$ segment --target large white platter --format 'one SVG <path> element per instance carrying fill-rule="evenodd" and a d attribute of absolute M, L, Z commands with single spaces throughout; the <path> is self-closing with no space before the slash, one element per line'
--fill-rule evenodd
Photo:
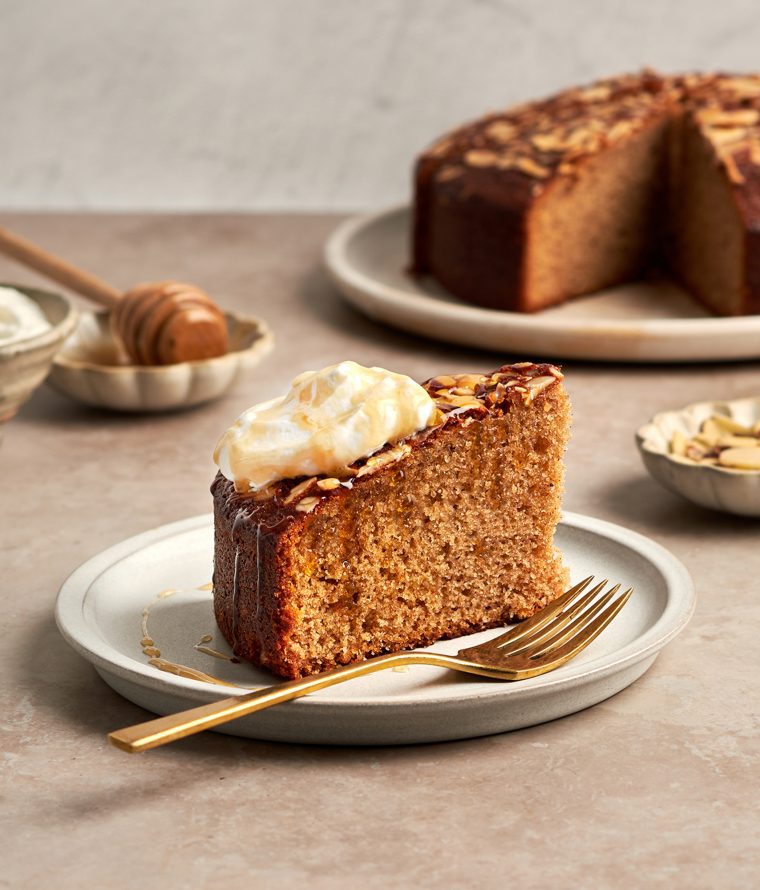
<path fill-rule="evenodd" d="M 399 207 L 346 221 L 331 236 L 325 248 L 326 265 L 335 284 L 348 301 L 373 319 L 426 337 L 520 356 L 609 361 L 645 362 L 681 362 L 734 360 L 760 357 L 760 315 L 720 319 L 709 315 L 683 290 L 671 282 L 637 282 L 595 293 L 533 315 L 484 309 L 459 301 L 429 279 L 419 283 L 409 275 L 410 208 Z"/>
<path fill-rule="evenodd" d="M 651 666 L 660 650 L 685 626 L 694 608 L 693 584 L 686 570 L 669 552 L 647 538 L 605 521 L 567 513 L 556 535 L 575 582 L 589 574 L 635 586 L 635 595 L 609 628 L 574 661 L 553 673 L 516 683 L 485 680 L 427 666 L 413 666 L 405 672 L 388 670 L 237 720 L 219 731 L 260 739 L 327 744 L 395 744 L 439 741 L 498 733 L 558 718 L 598 703 L 628 686 Z M 205 646 L 226 653 L 230 651 L 215 627 L 208 584 L 212 566 L 213 530 L 211 516 L 200 516 L 164 526 L 127 540 L 88 560 L 67 579 L 59 594 L 56 610 L 57 625 L 68 642 L 94 665 L 101 677 L 121 695 L 155 713 L 165 714 L 243 691 L 166 673 L 149 664 L 141 645 L 145 608 L 149 608 L 146 628 L 163 658 L 248 689 L 269 685 L 278 680 L 244 663 L 230 663 L 194 649 L 195 644 L 210 634 Z M 453 653 L 499 632 L 489 631 L 431 647 Z M 178 587 L 179 592 L 162 598 L 157 594 Z"/>

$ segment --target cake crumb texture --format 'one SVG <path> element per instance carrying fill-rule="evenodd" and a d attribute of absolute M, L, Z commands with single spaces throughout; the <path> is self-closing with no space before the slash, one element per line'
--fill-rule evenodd
<path fill-rule="evenodd" d="M 462 412 L 413 444 L 401 458 L 345 486 L 323 492 L 312 512 L 276 511 L 234 491 L 233 484 L 219 475 L 214 484 L 216 542 L 214 587 L 217 622 L 237 654 L 282 676 L 297 677 L 385 652 L 422 646 L 530 616 L 566 589 L 568 578 L 552 539 L 560 514 L 563 456 L 570 420 L 569 401 L 559 380 L 530 400 L 512 392 L 499 409 Z"/>

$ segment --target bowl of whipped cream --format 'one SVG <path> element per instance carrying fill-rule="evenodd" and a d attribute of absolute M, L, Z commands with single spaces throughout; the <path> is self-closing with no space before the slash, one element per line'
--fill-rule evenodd
<path fill-rule="evenodd" d="M 76 325 L 77 314 L 71 303 L 62 295 L 25 286 L 0 285 L 0 422 L 9 420 L 48 374 L 54 357 Z"/>

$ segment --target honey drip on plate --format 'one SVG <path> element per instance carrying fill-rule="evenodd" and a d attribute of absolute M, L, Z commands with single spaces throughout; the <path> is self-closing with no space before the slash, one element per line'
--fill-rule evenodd
<path fill-rule="evenodd" d="M 195 669 L 156 657 L 149 659 L 148 663 L 160 670 L 166 672 L 185 678 L 197 680 L 227 687 L 242 688 L 237 684 L 230 683 L 211 676 Z"/>
<path fill-rule="evenodd" d="M 149 631 L 148 624 L 152 607 L 156 601 L 168 598 L 182 591 L 178 588 L 168 588 L 158 593 L 154 601 L 145 607 L 142 612 L 141 625 L 141 648 L 150 665 L 161 671 L 185 678 L 227 687 L 244 688 L 236 684 L 225 681 L 188 666 L 173 662 L 161 657 L 161 651 Z M 237 658 L 218 651 L 206 645 L 213 640 L 212 634 L 204 634 L 201 639 L 193 648 L 202 653 L 216 658 L 234 663 L 239 663 Z M 209 583 L 193 589 L 201 591 L 209 591 L 213 589 L 213 584 Z"/>
<path fill-rule="evenodd" d="M 233 663 L 239 663 L 239 660 L 235 656 L 224 653 L 210 647 L 206 644 L 212 641 L 213 637 L 211 634 L 206 634 L 201 637 L 199 642 L 195 644 L 193 648 L 197 651 L 210 656 Z"/>

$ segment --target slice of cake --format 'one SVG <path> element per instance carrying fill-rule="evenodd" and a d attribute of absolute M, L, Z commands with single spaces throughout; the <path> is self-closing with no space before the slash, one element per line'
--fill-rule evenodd
<path fill-rule="evenodd" d="M 402 375 L 347 362 L 296 378 L 288 395 L 246 411 L 221 439 L 214 456 L 221 469 L 212 486 L 215 521 L 214 605 L 217 624 L 237 655 L 285 677 L 298 677 L 384 652 L 422 646 L 530 616 L 566 589 L 567 574 L 552 541 L 560 515 L 563 458 L 571 414 L 560 371 L 553 365 L 525 363 L 504 366 L 490 374 L 445 374 L 420 385 Z"/>
<path fill-rule="evenodd" d="M 457 129 L 433 145 L 419 158 L 415 175 L 413 269 L 417 275 L 431 275 L 457 297 L 489 307 L 529 312 L 644 275 L 655 266 L 674 276 L 711 311 L 725 316 L 760 312 L 760 108 L 760 75 L 695 74 L 666 77 L 646 72 L 613 78 L 491 115 Z"/>

